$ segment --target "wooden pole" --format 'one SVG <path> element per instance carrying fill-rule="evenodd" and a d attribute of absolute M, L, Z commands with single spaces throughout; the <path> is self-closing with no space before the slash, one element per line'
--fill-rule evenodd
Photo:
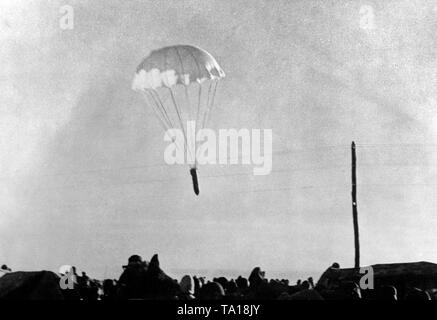
<path fill-rule="evenodd" d="M 351 191 L 352 197 L 353 220 L 354 232 L 355 254 L 355 268 L 360 268 L 360 259 L 359 236 L 358 219 L 357 204 L 357 198 L 356 196 L 357 192 L 356 169 L 356 151 L 355 144 L 353 141 L 351 145 L 352 157 L 352 193 Z"/>

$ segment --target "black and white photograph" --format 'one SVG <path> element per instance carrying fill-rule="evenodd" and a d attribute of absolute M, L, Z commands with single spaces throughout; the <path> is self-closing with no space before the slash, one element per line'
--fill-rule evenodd
<path fill-rule="evenodd" d="M 255 318 L 265 313 L 268 300 L 289 306 L 298 301 L 376 301 L 437 300 L 437 0 L 124 0 L 0 0 L 0 302 L 13 300 L 122 301 L 131 300 L 172 302 L 171 313 L 176 318 L 195 316 L 226 318 L 232 316 Z"/>

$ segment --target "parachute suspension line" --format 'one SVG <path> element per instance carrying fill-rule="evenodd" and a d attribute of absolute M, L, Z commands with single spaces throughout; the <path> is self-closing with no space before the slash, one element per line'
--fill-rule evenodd
<path fill-rule="evenodd" d="M 159 99 L 159 103 L 154 96 L 152 91 L 147 90 L 145 91 L 141 91 L 145 100 L 147 104 L 151 105 L 154 112 L 164 130 L 164 133 L 167 134 L 168 130 L 172 128 L 171 121 L 170 121 L 163 116 L 162 108 L 160 106 L 160 101 Z M 182 150 L 184 149 L 182 148 L 173 138 L 173 142 L 175 143 L 177 149 Z M 147 92 L 150 96 L 149 98 L 147 94 Z"/>
<path fill-rule="evenodd" d="M 180 111 L 178 105 L 176 101 L 175 95 L 171 87 L 167 88 L 169 89 L 171 95 L 171 99 L 172 101 L 178 117 L 182 131 L 183 131 L 185 143 L 185 149 L 189 154 L 192 158 L 193 155 L 192 152 L 190 148 L 188 148 L 188 143 L 187 136 L 184 125 L 182 120 Z"/>
<path fill-rule="evenodd" d="M 158 111 L 159 106 L 157 105 L 155 101 L 151 100 L 150 99 L 146 93 L 146 91 L 141 91 L 142 95 L 145 100 L 147 105 L 150 105 L 158 119 L 161 126 L 163 127 L 164 131 L 168 130 L 168 128 L 166 124 L 164 119 L 161 117 L 159 112 Z"/>
<path fill-rule="evenodd" d="M 200 82 L 198 82 L 199 87 L 198 94 L 198 100 L 196 116 L 196 124 L 197 124 L 200 113 L 201 96 L 202 94 L 202 86 Z M 203 129 L 202 126 L 201 129 Z"/>
<path fill-rule="evenodd" d="M 208 96 L 208 100 L 207 98 L 208 103 L 206 109 L 203 121 L 201 128 L 203 129 L 207 123 L 209 119 L 209 115 L 210 115 L 214 105 L 215 96 L 218 84 L 218 83 L 219 82 L 214 80 L 215 83 L 214 88 L 211 95 L 210 96 L 210 91 L 209 89 Z M 210 85 L 210 89 L 211 87 L 213 85 Z"/>
<path fill-rule="evenodd" d="M 146 103 L 151 105 L 160 123 L 163 128 L 165 133 L 167 133 L 169 129 L 175 128 L 174 127 L 170 119 L 168 116 L 159 96 L 155 91 L 151 91 L 147 90 L 148 91 L 141 91 L 141 92 L 146 100 L 148 102 Z M 181 146 L 178 140 L 172 139 L 173 143 L 175 143 L 177 149 L 184 151 L 183 146 Z M 146 92 L 147 92 L 150 96 L 149 98 Z M 156 93 L 156 97 L 155 97 L 153 93 Z M 167 116 L 164 116 L 164 112 L 165 114 Z M 169 138 L 171 138 L 170 135 Z"/>
<path fill-rule="evenodd" d="M 163 117 L 167 120 L 170 129 L 174 128 L 174 126 L 172 122 L 162 101 L 160 98 L 159 94 L 154 90 L 152 92 L 151 90 L 151 95 L 158 106 L 160 106 L 160 110 L 163 115 Z"/>
<path fill-rule="evenodd" d="M 157 96 L 154 90 L 153 90 L 149 92 L 149 93 L 154 102 L 155 102 L 157 109 L 161 115 L 163 119 L 164 119 L 167 126 L 167 129 L 171 129 L 173 127 L 171 119 L 170 119 L 166 113 L 165 108 L 164 108 L 158 95 Z"/>
<path fill-rule="evenodd" d="M 212 96 L 212 100 L 211 104 L 209 108 L 209 112 L 207 116 L 206 123 L 209 121 L 209 117 L 211 113 L 213 108 L 214 108 L 215 104 L 214 105 L 216 93 L 219 82 L 220 81 L 215 81 L 214 91 L 213 92 Z"/>
<path fill-rule="evenodd" d="M 210 95 L 212 86 L 212 82 L 209 82 L 209 86 L 208 88 L 206 104 L 204 109 L 202 123 L 202 129 L 205 125 L 206 115 L 210 99 Z"/>
<path fill-rule="evenodd" d="M 205 126 L 205 120 L 208 107 L 210 99 L 210 95 L 212 86 L 212 81 L 209 82 L 208 90 L 206 98 L 206 102 L 203 112 L 202 119 L 202 123 L 200 127 L 202 130 Z M 197 158 L 197 153 L 199 150 L 198 148 L 196 151 L 196 156 Z M 200 104 L 199 105 L 199 116 L 200 114 Z M 199 86 L 201 85 L 199 82 Z M 200 98 L 199 101 L 200 102 Z"/>
<path fill-rule="evenodd" d="M 214 80 L 214 83 L 215 81 L 213 88 L 211 96 L 209 91 L 208 100 L 208 105 L 207 105 L 203 121 L 202 127 L 204 127 L 209 119 L 209 116 L 213 107 L 214 103 L 215 93 L 216 95 L 216 90 L 218 85 L 218 81 Z"/>
<path fill-rule="evenodd" d="M 186 99 L 187 107 L 186 106 L 187 114 L 187 120 L 195 120 L 193 119 L 188 119 L 189 116 L 194 114 L 193 113 L 193 112 L 188 111 L 191 110 L 193 107 L 191 105 L 190 99 L 188 91 L 188 88 L 185 84 L 184 86 L 185 95 Z"/>
<path fill-rule="evenodd" d="M 160 108 L 159 109 L 167 120 L 169 127 L 170 130 L 173 130 L 175 127 L 171 119 L 168 114 L 163 102 L 162 101 L 160 97 L 158 91 L 154 90 L 150 92 L 152 93 L 151 94 L 154 99 L 154 100 Z M 178 149 L 183 152 L 184 152 L 184 148 L 182 143 L 182 146 L 178 139 L 173 137 L 171 142 L 175 143 L 177 149 Z M 170 135 L 169 138 L 171 138 Z"/>
<path fill-rule="evenodd" d="M 196 126 L 197 126 L 199 118 L 200 112 L 200 108 L 202 92 L 202 86 L 200 82 L 198 82 L 199 87 L 198 94 L 198 102 L 196 116 Z M 198 142 L 196 138 L 195 145 L 195 155 L 196 153 L 195 160 L 195 167 L 197 167 L 197 162 L 198 150 Z M 201 126 L 199 130 L 204 129 Z"/>

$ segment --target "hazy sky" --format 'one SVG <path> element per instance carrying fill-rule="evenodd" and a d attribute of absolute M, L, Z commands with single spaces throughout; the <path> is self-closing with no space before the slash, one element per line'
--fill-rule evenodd
<path fill-rule="evenodd" d="M 426 260 L 436 262 L 437 121 L 437 1 L 263 1 L 259 0 L 175 1 L 1 1 L 0 8 L 0 261 L 17 270 L 57 269 L 64 264 L 73 264 L 95 277 L 117 276 L 130 255 L 136 253 L 148 259 L 158 252 L 164 269 L 179 276 L 179 269 L 234 269 L 249 273 L 254 266 L 260 266 L 270 277 L 280 272 L 319 274 L 334 261 L 347 268 L 353 265 L 353 236 L 350 195 L 350 141 L 357 141 L 358 165 L 358 201 L 362 264 Z M 256 128 L 273 130 L 273 172 L 267 176 L 252 176 L 252 166 L 201 166 L 199 173 L 201 195 L 194 196 L 186 166 L 167 166 L 163 160 L 163 132 L 152 112 L 146 109 L 141 97 L 130 89 L 136 66 L 151 50 L 173 44 L 191 44 L 205 49 L 214 55 L 228 76 L 220 84 L 209 128 Z M 74 8 L 74 30 L 60 29 L 60 6 L 67 4 Z M 365 4 L 374 7 L 374 28 L 363 28 L 363 11 L 359 11 Z"/>

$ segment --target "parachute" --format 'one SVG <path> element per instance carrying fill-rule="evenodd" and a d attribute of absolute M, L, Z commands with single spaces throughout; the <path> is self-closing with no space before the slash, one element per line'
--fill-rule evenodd
<path fill-rule="evenodd" d="M 183 150 L 189 165 L 195 194 L 199 194 L 197 174 L 197 161 L 198 153 L 197 144 L 194 137 L 194 143 L 192 143 L 192 137 L 188 137 L 185 127 L 189 121 L 195 121 L 194 134 L 205 127 L 214 104 L 214 99 L 219 80 L 225 77 L 225 74 L 213 56 L 204 50 L 190 45 L 175 45 L 152 51 L 138 66 L 132 84 L 132 89 L 141 93 L 145 102 L 154 112 L 164 130 L 170 132 L 174 129 L 180 129 L 184 136 L 184 141 L 182 145 L 173 139 L 178 149 Z"/>

